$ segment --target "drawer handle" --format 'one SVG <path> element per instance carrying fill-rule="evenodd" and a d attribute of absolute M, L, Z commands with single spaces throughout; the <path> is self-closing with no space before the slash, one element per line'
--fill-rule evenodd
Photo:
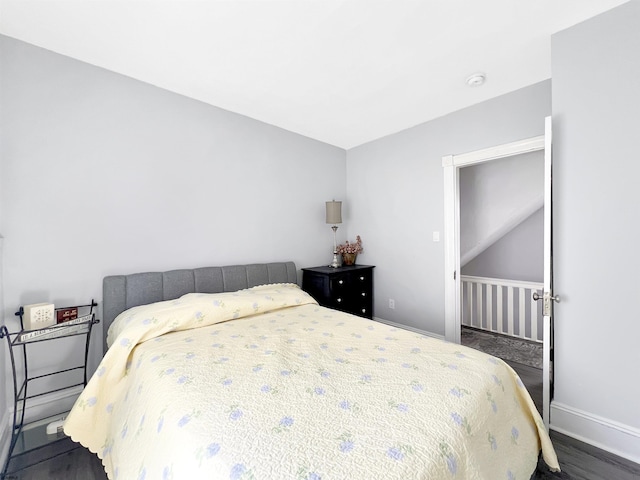
<path fill-rule="evenodd" d="M 362 313 L 366 313 L 366 309 L 363 308 L 362 311 Z"/>
<path fill-rule="evenodd" d="M 341 298 L 337 298 L 337 302 L 339 303 L 343 300 Z"/>
<path fill-rule="evenodd" d="M 362 281 L 366 278 L 363 276 L 361 276 L 360 279 Z"/>
<path fill-rule="evenodd" d="M 343 280 L 339 280 L 338 283 L 339 284 L 341 285 L 345 282 Z"/>
<path fill-rule="evenodd" d="M 362 292 L 361 294 L 363 297 L 366 296 L 366 292 Z"/>

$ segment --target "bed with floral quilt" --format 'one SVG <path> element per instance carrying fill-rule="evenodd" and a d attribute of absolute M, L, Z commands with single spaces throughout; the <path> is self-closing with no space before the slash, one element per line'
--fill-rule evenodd
<path fill-rule="evenodd" d="M 532 399 L 514 371 L 500 359 L 454 344 L 320 306 L 294 283 L 258 286 L 233 292 L 185 294 L 176 299 L 138 306 L 120 313 L 109 329 L 110 347 L 65 422 L 64 432 L 99 456 L 110 479 L 129 480 L 170 479 L 448 479 L 528 480 L 536 467 L 540 451 L 551 470 L 559 469 L 555 453 Z"/>

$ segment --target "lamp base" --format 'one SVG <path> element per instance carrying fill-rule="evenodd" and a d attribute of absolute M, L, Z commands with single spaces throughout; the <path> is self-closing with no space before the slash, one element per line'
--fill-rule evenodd
<path fill-rule="evenodd" d="M 338 268 L 341 266 L 337 252 L 334 252 L 332 263 L 329 265 L 328 266 L 332 268 Z"/>

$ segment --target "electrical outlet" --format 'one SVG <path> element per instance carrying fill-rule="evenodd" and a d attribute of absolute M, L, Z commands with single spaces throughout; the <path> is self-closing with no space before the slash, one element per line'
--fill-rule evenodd
<path fill-rule="evenodd" d="M 395 309 L 395 300 L 393 299 L 389 299 L 389 308 L 391 309 Z"/>

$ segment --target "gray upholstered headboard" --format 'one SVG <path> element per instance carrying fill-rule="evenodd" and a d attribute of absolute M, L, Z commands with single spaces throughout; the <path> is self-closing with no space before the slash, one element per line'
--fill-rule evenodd
<path fill-rule="evenodd" d="M 292 262 L 281 262 L 279 263 L 256 264 L 176 270 L 164 272 L 150 272 L 125 275 L 106 276 L 103 281 L 103 348 L 106 353 L 106 340 L 109 327 L 115 318 L 122 312 L 133 307 L 161 301 L 175 299 L 187 293 L 215 293 L 233 291 L 264 284 L 277 283 L 297 283 L 296 265 Z"/>

